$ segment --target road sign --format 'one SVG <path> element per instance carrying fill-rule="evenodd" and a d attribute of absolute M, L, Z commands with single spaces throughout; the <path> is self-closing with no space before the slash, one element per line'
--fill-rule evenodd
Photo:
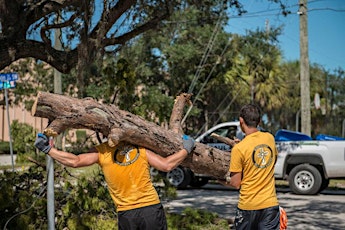
<path fill-rule="evenodd" d="M 18 80 L 18 73 L 0 73 L 0 80 L 1 82 L 10 81 L 14 81 Z"/>
<path fill-rule="evenodd" d="M 4 89 L 15 88 L 16 84 L 16 80 L 18 80 L 18 74 L 16 73 L 0 73 L 0 90 Z"/>
<path fill-rule="evenodd" d="M 14 173 L 14 166 L 13 153 L 12 140 L 10 124 L 9 108 L 8 101 L 8 91 L 7 89 L 11 88 L 15 88 L 16 84 L 16 82 L 18 79 L 18 74 L 16 73 L 0 73 L 0 90 L 5 89 L 5 98 L 6 106 L 8 121 L 8 128 L 10 140 L 10 150 L 12 161 L 12 170 Z"/>
<path fill-rule="evenodd" d="M 5 89 L 5 98 L 6 106 L 8 121 L 8 126 L 10 141 L 10 150 L 12 161 L 12 170 L 14 173 L 14 164 L 13 155 L 12 140 L 10 124 L 9 108 L 8 101 L 8 91 L 7 89 L 11 88 L 15 88 L 16 84 L 16 80 L 18 80 L 18 74 L 16 73 L 0 73 L 0 90 Z"/>
<path fill-rule="evenodd" d="M 0 90 L 4 89 L 15 88 L 16 84 L 15 81 L 7 81 L 5 82 L 0 82 Z"/>

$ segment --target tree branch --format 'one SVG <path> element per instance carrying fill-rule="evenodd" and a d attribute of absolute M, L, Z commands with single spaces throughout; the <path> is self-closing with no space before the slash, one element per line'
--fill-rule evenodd
<path fill-rule="evenodd" d="M 162 15 L 162 16 L 154 18 L 148 22 L 132 30 L 131 31 L 120 36 L 115 38 L 105 38 L 103 42 L 104 47 L 105 46 L 117 44 L 123 44 L 133 38 L 142 33 L 151 29 L 155 28 L 160 22 L 168 17 L 168 15 Z"/>

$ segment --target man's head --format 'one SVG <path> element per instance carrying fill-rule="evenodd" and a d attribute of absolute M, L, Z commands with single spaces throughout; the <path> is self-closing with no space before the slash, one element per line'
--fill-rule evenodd
<path fill-rule="evenodd" d="M 240 121 L 244 122 L 248 127 L 251 127 L 256 128 L 259 124 L 261 120 L 261 111 L 259 107 L 253 104 L 247 104 L 242 107 L 240 111 Z"/>

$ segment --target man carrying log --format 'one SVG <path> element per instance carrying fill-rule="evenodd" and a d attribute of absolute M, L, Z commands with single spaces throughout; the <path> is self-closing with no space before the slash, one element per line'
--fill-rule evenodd
<path fill-rule="evenodd" d="M 89 166 L 96 163 L 101 166 L 111 196 L 116 206 L 118 214 L 118 230 L 131 230 L 133 229 L 148 230 L 167 230 L 167 224 L 165 214 L 158 195 L 152 183 L 150 173 L 150 165 L 160 171 L 170 171 L 179 165 L 192 151 L 195 146 L 195 141 L 191 138 L 187 136 L 183 135 L 183 149 L 164 158 L 148 149 L 132 145 L 126 144 L 122 142 L 111 148 L 107 142 L 97 146 L 94 150 L 84 154 L 76 155 L 56 149 L 49 144 L 49 139 L 46 135 L 39 133 L 35 142 L 35 147 L 41 151 L 49 155 L 54 159 L 66 166 L 77 168 L 78 167 Z"/>

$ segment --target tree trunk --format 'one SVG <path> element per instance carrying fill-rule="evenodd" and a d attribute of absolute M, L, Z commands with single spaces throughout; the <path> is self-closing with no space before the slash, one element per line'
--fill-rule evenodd
<path fill-rule="evenodd" d="M 39 92 L 32 108 L 32 116 L 49 118 L 49 126 L 43 131 L 49 136 L 55 136 L 61 133 L 66 129 L 88 129 L 101 133 L 108 138 L 109 145 L 113 146 L 121 142 L 127 142 L 141 146 L 150 149 L 159 155 L 166 156 L 174 153 L 183 147 L 181 135 L 182 131 L 179 121 L 181 120 L 183 108 L 188 101 L 191 95 L 187 94 L 182 94 L 176 98 L 170 121 L 170 130 L 165 129 L 152 122 L 147 121 L 141 117 L 122 110 L 113 105 L 102 104 L 90 98 L 80 99 L 70 97 L 62 95 L 43 92 Z M 197 143 L 192 155 L 186 158 L 182 165 L 189 168 L 195 173 L 206 174 L 214 177 L 218 179 L 224 179 L 228 173 L 230 158 L 230 153 L 199 143 Z"/>

